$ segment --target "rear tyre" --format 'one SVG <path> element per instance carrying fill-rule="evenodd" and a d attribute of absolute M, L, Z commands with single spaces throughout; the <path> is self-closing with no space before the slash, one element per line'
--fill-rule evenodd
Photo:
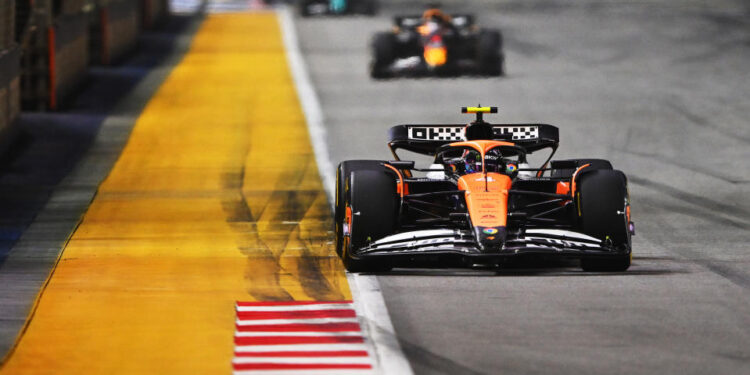
<path fill-rule="evenodd" d="M 477 63 L 481 74 L 491 76 L 500 76 L 504 74 L 504 57 L 502 51 L 502 37 L 499 30 L 484 30 L 479 34 L 477 42 Z"/>
<path fill-rule="evenodd" d="M 301 17 L 307 17 L 311 16 L 311 14 L 309 10 L 309 6 L 315 1 L 313 0 L 300 0 L 298 3 L 299 9 L 299 13 Z"/>
<path fill-rule="evenodd" d="M 626 178 L 622 171 L 600 169 L 586 173 L 579 179 L 576 203 L 580 210 L 580 228 L 583 233 L 605 241 L 609 241 L 619 253 L 600 258 L 585 258 L 581 260 L 581 265 L 584 271 L 605 272 L 619 272 L 627 270 L 631 263 L 631 240 L 626 213 L 629 203 Z"/>
<path fill-rule="evenodd" d="M 336 251 L 337 255 L 342 256 L 343 230 L 343 223 L 346 205 L 346 195 L 349 194 L 350 186 L 348 179 L 352 171 L 360 170 L 372 170 L 379 171 L 383 170 L 383 161 L 371 160 L 351 160 L 340 163 L 337 169 L 336 179 L 335 214 Z"/>
<path fill-rule="evenodd" d="M 384 32 L 382 33 L 377 33 L 373 39 L 371 45 L 372 47 L 373 59 L 370 73 L 372 78 L 377 79 L 389 78 L 391 75 L 388 69 L 395 60 L 396 56 L 396 43 L 395 34 L 388 32 Z"/>
<path fill-rule="evenodd" d="M 395 233 L 399 202 L 396 192 L 396 182 L 394 177 L 383 168 L 380 170 L 354 170 L 349 177 L 349 190 L 345 197 L 346 205 L 351 208 L 351 216 L 350 235 L 343 238 L 342 255 L 342 260 L 346 269 L 351 272 L 383 272 L 392 269 L 386 262 L 369 259 L 359 259 L 356 255 L 357 251 L 372 242 Z"/>
<path fill-rule="evenodd" d="M 352 13 L 361 14 L 369 16 L 374 16 L 377 12 L 378 4 L 376 0 L 351 0 Z"/>

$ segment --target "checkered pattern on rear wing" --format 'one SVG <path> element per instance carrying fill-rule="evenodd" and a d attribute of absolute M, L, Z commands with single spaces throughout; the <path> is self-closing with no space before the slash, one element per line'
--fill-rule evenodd
<path fill-rule="evenodd" d="M 408 140 L 438 141 L 462 141 L 464 138 L 464 126 L 408 126 Z M 516 141 L 531 140 L 539 139 L 539 126 L 493 126 L 494 133 L 498 136 L 508 134 L 512 134 L 512 140 Z"/>

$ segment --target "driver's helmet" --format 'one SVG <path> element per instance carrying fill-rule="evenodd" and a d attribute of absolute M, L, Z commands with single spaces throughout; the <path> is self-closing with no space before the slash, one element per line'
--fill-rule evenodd
<path fill-rule="evenodd" d="M 467 174 L 481 172 L 482 170 L 482 161 L 481 154 L 474 150 L 466 150 L 463 156 L 465 167 L 465 173 Z"/>
<path fill-rule="evenodd" d="M 502 173 L 505 167 L 502 156 L 498 148 L 492 149 L 488 151 L 485 155 L 485 170 L 488 172 Z"/>
<path fill-rule="evenodd" d="M 488 151 L 485 156 L 485 168 L 487 172 L 492 172 L 504 174 L 514 178 L 518 174 L 519 162 L 502 157 L 500 150 L 496 148 Z"/>
<path fill-rule="evenodd" d="M 467 150 L 459 157 L 455 157 L 450 159 L 446 159 L 445 163 L 449 173 L 457 175 L 461 175 L 482 172 L 482 161 L 481 154 L 475 150 Z"/>

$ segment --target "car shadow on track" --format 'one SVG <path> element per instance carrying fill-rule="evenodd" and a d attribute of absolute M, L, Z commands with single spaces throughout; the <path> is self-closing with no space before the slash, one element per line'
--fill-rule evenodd
<path fill-rule="evenodd" d="M 388 272 L 376 273 L 372 275 L 385 276 L 426 276 L 459 277 L 501 277 L 505 276 L 520 277 L 540 277 L 573 276 L 581 277 L 590 276 L 654 276 L 689 273 L 689 271 L 681 267 L 676 267 L 671 257 L 635 257 L 630 270 L 623 272 L 585 272 L 580 269 L 578 261 L 565 260 L 522 261 L 497 267 L 481 266 L 466 268 L 398 268 Z"/>

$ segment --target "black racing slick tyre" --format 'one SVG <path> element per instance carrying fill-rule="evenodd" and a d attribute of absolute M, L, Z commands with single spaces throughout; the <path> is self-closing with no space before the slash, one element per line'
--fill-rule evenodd
<path fill-rule="evenodd" d="M 337 255 L 342 256 L 343 230 L 343 223 L 346 205 L 346 197 L 349 193 L 350 184 L 349 183 L 349 177 L 353 171 L 366 170 L 374 170 L 379 171 L 384 169 L 383 165 L 384 161 L 372 160 L 348 160 L 340 163 L 337 168 L 336 181 L 335 210 L 334 214 L 336 239 L 336 251 Z"/>
<path fill-rule="evenodd" d="M 369 259 L 361 259 L 357 257 L 357 251 L 372 242 L 395 233 L 399 202 L 396 192 L 396 178 L 383 167 L 381 170 L 357 170 L 350 173 L 348 181 L 349 188 L 345 198 L 345 209 L 351 212 L 348 219 L 346 213 L 344 220 L 350 222 L 348 232 L 343 235 L 342 260 L 346 269 L 351 272 L 382 272 L 387 271 L 391 268 L 386 262 Z"/>
<path fill-rule="evenodd" d="M 361 14 L 369 16 L 373 16 L 377 13 L 378 3 L 376 0 L 350 0 L 350 6 L 352 10 L 352 13 Z"/>
<path fill-rule="evenodd" d="M 504 56 L 502 50 L 502 36 L 499 30 L 485 30 L 480 32 L 477 41 L 477 64 L 481 74 L 491 76 L 500 76 L 504 74 Z"/>
<path fill-rule="evenodd" d="M 604 257 L 588 258 L 581 259 L 581 266 L 585 271 L 604 272 L 618 272 L 627 270 L 631 263 L 631 241 L 627 214 L 629 203 L 626 177 L 621 171 L 600 169 L 586 173 L 579 180 L 576 195 L 576 203 L 579 216 L 580 228 L 583 233 L 611 243 L 618 253 Z"/>
<path fill-rule="evenodd" d="M 613 168 L 612 164 L 607 160 L 601 159 L 570 159 L 568 160 L 556 160 L 552 162 L 552 166 L 551 177 L 570 178 L 578 167 L 588 164 L 590 165 L 585 170 L 587 171 L 604 169 L 605 170 L 612 170 Z M 556 165 L 564 165 L 564 168 L 557 168 Z"/>
<path fill-rule="evenodd" d="M 300 0 L 298 3 L 298 7 L 299 15 L 302 17 L 307 17 L 311 16 L 310 9 L 309 11 L 309 6 L 315 2 L 312 0 Z"/>
<path fill-rule="evenodd" d="M 373 57 L 370 74 L 372 78 L 377 79 L 389 78 L 391 75 L 389 71 L 389 68 L 396 58 L 396 42 L 395 35 L 390 32 L 382 32 L 376 34 L 373 39 L 371 44 Z"/>

